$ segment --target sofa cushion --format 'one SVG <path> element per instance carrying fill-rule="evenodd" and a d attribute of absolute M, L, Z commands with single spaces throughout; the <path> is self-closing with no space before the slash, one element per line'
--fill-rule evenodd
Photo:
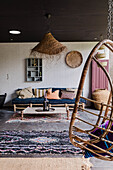
<path fill-rule="evenodd" d="M 61 92 L 61 99 L 74 99 L 75 97 L 75 92 L 71 91 L 72 92 L 63 90 Z"/>
<path fill-rule="evenodd" d="M 77 88 L 66 88 L 66 91 L 72 92 L 76 93 L 75 94 L 74 98 L 76 98 L 76 97 L 78 90 Z"/>
<path fill-rule="evenodd" d="M 23 99 L 28 98 L 33 98 L 34 96 L 32 92 L 32 87 L 27 87 L 29 88 L 20 89 L 22 90 L 17 90 L 16 93 L 18 96 L 18 97 Z"/>
<path fill-rule="evenodd" d="M 52 88 L 52 92 L 57 91 L 55 90 L 59 90 L 59 97 L 61 97 L 61 90 L 66 90 L 66 88 Z"/>
<path fill-rule="evenodd" d="M 73 99 L 49 99 L 49 103 L 52 104 L 75 104 L 75 98 Z M 86 103 L 86 100 L 81 98 L 80 99 L 80 103 Z"/>
<path fill-rule="evenodd" d="M 12 100 L 12 104 L 31 104 L 29 103 L 36 104 L 43 104 L 44 98 L 27 98 L 25 99 L 15 98 Z M 73 99 L 49 99 L 49 103 L 52 104 L 75 104 L 75 98 Z M 86 100 L 82 98 L 80 98 L 80 103 L 86 103 Z"/>
<path fill-rule="evenodd" d="M 46 92 L 47 94 L 48 88 L 35 88 L 34 92 L 35 90 L 35 97 L 38 97 L 36 98 L 41 97 L 45 97 Z"/>
<path fill-rule="evenodd" d="M 71 100 L 73 99 L 49 99 L 49 103 L 52 104 L 74 104 L 75 103 L 75 99 Z"/>
<path fill-rule="evenodd" d="M 86 100 L 82 98 L 80 98 L 80 103 L 85 103 L 86 105 Z"/>
<path fill-rule="evenodd" d="M 77 88 L 64 88 L 60 87 L 62 88 L 57 88 L 53 87 L 52 90 L 53 93 L 54 91 L 59 90 L 59 97 L 61 97 L 61 91 L 63 90 L 70 91 L 74 91 L 75 93 L 75 98 L 78 90 Z"/>
<path fill-rule="evenodd" d="M 59 96 L 59 90 L 57 90 L 53 92 L 52 93 L 52 89 L 48 89 L 47 94 L 47 99 L 60 99 Z"/>
<path fill-rule="evenodd" d="M 25 99 L 15 98 L 12 100 L 12 104 L 31 104 L 29 103 L 36 104 L 43 104 L 44 98 L 27 98 Z"/>

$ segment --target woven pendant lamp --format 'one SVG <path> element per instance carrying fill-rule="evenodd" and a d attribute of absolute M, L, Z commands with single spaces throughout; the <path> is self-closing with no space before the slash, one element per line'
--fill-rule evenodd
<path fill-rule="evenodd" d="M 63 46 L 60 42 L 56 40 L 50 32 L 48 33 L 46 33 L 40 43 L 39 43 L 31 50 L 31 54 L 35 53 L 36 52 L 45 54 L 50 55 L 55 55 L 60 53 L 66 49 L 66 46 Z"/>

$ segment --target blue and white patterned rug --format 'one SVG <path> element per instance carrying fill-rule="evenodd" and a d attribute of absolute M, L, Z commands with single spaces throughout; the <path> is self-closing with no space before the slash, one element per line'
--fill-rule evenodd
<path fill-rule="evenodd" d="M 82 154 L 81 150 L 72 145 L 69 139 L 69 132 L 67 131 L 58 132 L 56 131 L 30 131 L 32 132 L 24 131 L 0 131 L 0 153 L 1 157 L 3 155 L 34 155 L 38 154 L 45 155 L 51 154 L 58 155 L 64 155 L 68 154 L 73 155 L 78 154 Z M 85 139 L 85 136 L 84 137 Z"/>

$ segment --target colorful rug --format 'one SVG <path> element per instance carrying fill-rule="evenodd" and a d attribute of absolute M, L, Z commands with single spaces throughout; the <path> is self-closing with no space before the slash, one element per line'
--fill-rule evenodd
<path fill-rule="evenodd" d="M 39 122 L 37 123 L 42 122 L 70 122 L 71 117 L 71 113 L 70 116 L 69 120 L 67 120 L 67 115 L 65 114 L 60 114 L 46 115 L 48 114 L 44 115 L 24 115 L 24 117 L 22 121 L 21 119 L 21 115 L 17 113 L 15 114 L 7 121 L 5 122 L 8 123 L 14 123 L 18 122 L 16 123 L 21 122 Z"/>
<path fill-rule="evenodd" d="M 65 155 L 70 154 L 68 155 L 82 154 L 81 150 L 72 145 L 69 139 L 69 132 L 67 131 L 58 132 L 56 131 L 30 131 L 32 132 L 24 131 L 0 131 L 0 155 L 29 155 L 40 155 L 38 154 L 45 155 L 51 154 L 58 155 Z M 86 136 L 83 137 L 86 138 Z"/>

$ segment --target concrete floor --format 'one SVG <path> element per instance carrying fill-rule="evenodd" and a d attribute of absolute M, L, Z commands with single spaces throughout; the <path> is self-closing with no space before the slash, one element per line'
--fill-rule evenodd
<path fill-rule="evenodd" d="M 29 131 L 34 130 L 41 131 L 39 130 L 46 131 L 58 131 L 69 130 L 69 122 L 59 123 L 61 122 L 53 123 L 35 123 L 37 122 L 29 123 L 4 123 L 15 113 L 11 110 L 13 109 L 6 108 L 4 108 L 0 110 L 0 131 L 5 130 L 24 130 Z M 90 162 L 94 165 L 92 168 L 92 170 L 113 170 L 113 162 L 108 161 L 104 161 L 96 158 L 90 158 Z M 80 111 L 79 116 L 92 123 L 95 123 L 95 119 L 94 116 L 87 114 L 83 112 L 81 112 Z M 89 128 L 90 127 L 86 127 L 85 123 L 84 125 L 83 123 L 82 127 L 86 129 L 87 128 Z M 97 112 L 98 114 L 98 111 L 93 109 L 93 110 L 93 112 Z M 78 127 L 79 126 L 79 122 L 76 123 L 78 123 Z M 92 109 L 90 109 L 88 110 L 92 110 Z M 81 123 L 80 125 L 81 127 Z M 70 113 L 71 115 L 71 112 Z"/>

